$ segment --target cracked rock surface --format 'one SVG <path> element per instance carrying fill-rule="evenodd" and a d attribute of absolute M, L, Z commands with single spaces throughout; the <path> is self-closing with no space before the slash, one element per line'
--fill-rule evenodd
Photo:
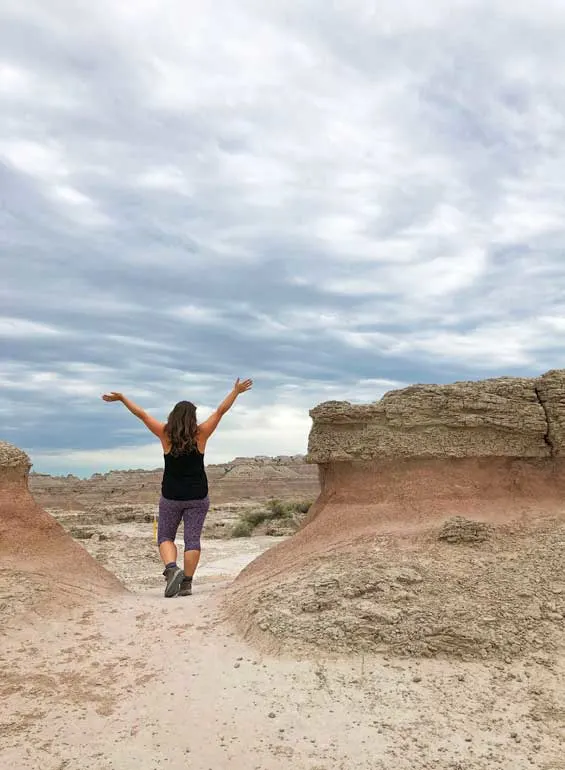
<path fill-rule="evenodd" d="M 538 378 L 521 378 L 505 377 L 474 382 L 460 382 L 444 385 L 415 385 L 385 394 L 380 401 L 367 405 L 353 405 L 348 402 L 327 401 L 310 411 L 313 423 L 309 441 L 309 459 L 317 463 L 409 457 L 544 457 L 560 453 L 565 437 L 565 370 L 553 370 Z"/>

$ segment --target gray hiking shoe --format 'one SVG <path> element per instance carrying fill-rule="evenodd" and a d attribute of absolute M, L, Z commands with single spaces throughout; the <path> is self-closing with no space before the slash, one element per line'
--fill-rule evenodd
<path fill-rule="evenodd" d="M 192 577 L 184 576 L 177 596 L 187 596 L 192 594 Z"/>
<path fill-rule="evenodd" d="M 163 574 L 166 579 L 165 597 L 170 598 L 177 595 L 184 578 L 184 571 L 177 567 L 169 567 L 164 570 Z"/>

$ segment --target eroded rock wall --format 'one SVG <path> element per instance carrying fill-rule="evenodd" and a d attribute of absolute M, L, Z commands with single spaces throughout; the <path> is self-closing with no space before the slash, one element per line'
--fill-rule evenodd
<path fill-rule="evenodd" d="M 554 650 L 565 643 L 565 583 L 565 461 L 562 454 L 565 437 L 565 370 L 554 370 L 538 378 L 503 378 L 446 385 L 417 385 L 387 394 L 377 403 L 361 406 L 340 402 L 325 402 L 311 411 L 313 423 L 309 441 L 309 460 L 320 467 L 321 493 L 297 535 L 267 552 L 243 571 L 231 590 L 229 612 L 246 637 L 273 651 L 383 652 L 418 655 L 446 654 L 473 657 L 521 654 L 545 647 Z"/>

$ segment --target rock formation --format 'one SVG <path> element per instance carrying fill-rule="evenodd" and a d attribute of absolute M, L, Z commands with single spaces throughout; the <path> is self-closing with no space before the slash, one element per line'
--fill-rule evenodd
<path fill-rule="evenodd" d="M 125 590 L 119 581 L 102 567 L 77 543 L 66 533 L 64 529 L 35 502 L 28 489 L 28 477 L 31 464 L 27 455 L 12 445 L 0 441 L 0 616 L 4 617 L 24 611 L 38 611 L 43 607 L 57 605 L 71 606 L 78 600 L 94 598 Z"/>
<path fill-rule="evenodd" d="M 379 402 L 361 406 L 329 401 L 310 411 L 313 422 L 309 442 L 309 461 L 318 464 L 322 491 L 296 536 L 263 555 L 240 575 L 230 595 L 230 613 L 249 637 L 273 649 L 397 651 L 412 654 L 512 655 L 544 645 L 564 644 L 565 590 L 565 370 L 550 372 L 539 378 L 503 378 L 446 385 L 418 385 L 387 393 Z"/>

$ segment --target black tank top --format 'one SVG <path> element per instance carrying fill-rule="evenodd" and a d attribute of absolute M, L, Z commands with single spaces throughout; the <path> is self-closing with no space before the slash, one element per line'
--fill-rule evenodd
<path fill-rule="evenodd" d="M 188 500 L 203 499 L 208 496 L 208 483 L 204 463 L 204 456 L 198 449 L 194 448 L 177 456 L 171 455 L 171 453 L 164 454 L 164 460 L 165 464 L 161 490 L 164 498 L 171 500 Z"/>

